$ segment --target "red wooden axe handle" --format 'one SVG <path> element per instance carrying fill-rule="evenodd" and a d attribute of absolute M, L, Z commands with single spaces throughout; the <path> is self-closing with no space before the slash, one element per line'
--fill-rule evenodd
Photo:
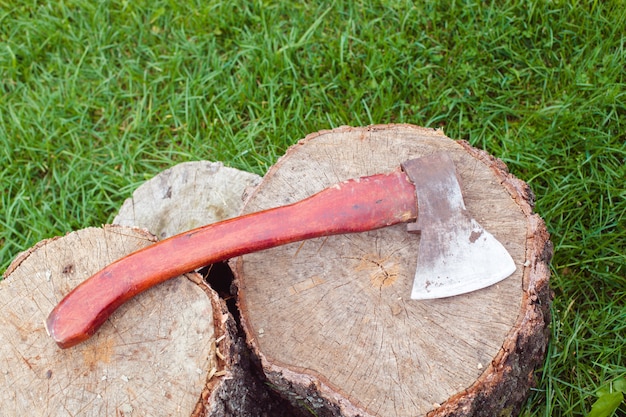
<path fill-rule="evenodd" d="M 133 253 L 109 265 L 86 280 L 69 293 L 51 312 L 46 323 L 47 331 L 61 348 L 69 348 L 91 337 L 117 308 L 132 297 L 164 281 L 201 267 L 241 255 L 315 237 L 367 231 L 417 219 L 417 199 L 414 185 L 403 171 L 398 169 L 390 174 L 381 174 L 342 182 L 297 203 L 239 217 L 197 228 L 169 238 Z"/>

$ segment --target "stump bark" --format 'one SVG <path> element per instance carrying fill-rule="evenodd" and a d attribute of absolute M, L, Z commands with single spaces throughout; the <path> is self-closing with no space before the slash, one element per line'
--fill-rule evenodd
<path fill-rule="evenodd" d="M 268 173 L 246 202 L 243 214 L 295 202 L 343 180 L 394 170 L 402 161 L 442 150 L 449 152 L 455 162 L 468 211 L 509 250 L 518 268 L 513 275 L 496 285 L 473 293 L 446 299 L 415 301 L 409 299 L 418 253 L 419 235 L 407 234 L 405 224 L 370 232 L 314 239 L 248 255 L 231 261 L 235 274 L 242 323 L 250 345 L 273 387 L 286 399 L 321 416 L 485 416 L 517 414 L 533 382 L 533 371 L 543 361 L 548 335 L 550 293 L 548 264 L 553 251 L 543 222 L 532 210 L 534 197 L 526 184 L 512 176 L 500 161 L 462 141 L 452 141 L 441 132 L 407 125 L 390 125 L 361 128 L 342 128 L 312 134 L 293 147 Z"/>

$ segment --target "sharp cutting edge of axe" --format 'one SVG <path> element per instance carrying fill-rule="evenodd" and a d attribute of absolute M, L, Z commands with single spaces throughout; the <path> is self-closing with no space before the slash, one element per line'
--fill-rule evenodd
<path fill-rule="evenodd" d="M 408 223 L 408 232 L 420 232 L 419 257 L 411 295 L 411 299 L 443 298 L 474 291 L 494 284 L 511 275 L 517 267 L 504 246 L 471 217 L 465 207 L 453 161 L 447 153 L 437 153 L 407 161 L 393 172 L 344 181 L 296 203 L 238 217 L 187 231 L 135 252 L 107 266 L 76 287 L 51 311 L 46 323 L 47 331 L 61 348 L 71 347 L 91 337 L 117 308 L 132 297 L 166 280 L 207 265 L 245 254 L 311 238 L 373 230 L 401 223 Z"/>

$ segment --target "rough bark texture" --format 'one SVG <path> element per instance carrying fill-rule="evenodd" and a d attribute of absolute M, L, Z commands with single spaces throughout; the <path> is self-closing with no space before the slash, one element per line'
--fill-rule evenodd
<path fill-rule="evenodd" d="M 548 335 L 550 293 L 548 265 L 552 251 L 543 221 L 532 212 L 533 197 L 526 184 L 510 175 L 503 163 L 461 141 L 449 140 L 442 132 L 405 125 L 341 128 L 310 135 L 288 151 L 266 176 L 247 201 L 244 214 L 294 202 L 343 180 L 392 170 L 405 160 L 444 150 L 450 153 L 456 165 L 468 211 L 509 250 L 518 268 L 513 275 L 496 285 L 476 292 L 446 299 L 413 302 L 409 299 L 420 236 L 408 234 L 403 224 L 371 232 L 315 239 L 244 256 L 230 264 L 234 265 L 243 325 L 250 345 L 275 389 L 292 402 L 314 410 L 320 416 L 431 416 L 508 415 L 517 413 L 533 382 L 533 371 L 543 361 Z"/>
<path fill-rule="evenodd" d="M 241 330 L 223 302 L 220 313 L 225 322 L 225 337 L 219 345 L 220 355 L 223 359 L 224 370 L 218 374 L 222 377 L 210 379 L 203 393 L 203 398 L 194 417 L 311 417 L 279 396 L 268 388 L 266 379 L 256 358 L 251 355 L 247 347 Z M 230 279 L 222 274 L 211 279 Z"/>

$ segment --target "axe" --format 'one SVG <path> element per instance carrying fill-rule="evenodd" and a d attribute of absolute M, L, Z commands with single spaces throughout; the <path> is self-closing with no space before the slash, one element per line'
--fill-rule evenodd
<path fill-rule="evenodd" d="M 197 228 L 177 235 L 135 252 L 107 266 L 73 289 L 52 311 L 46 321 L 47 331 L 61 348 L 71 347 L 91 337 L 114 311 L 127 300 L 159 283 L 201 267 L 237 256 L 311 238 L 367 231 L 407 222 L 408 232 L 420 233 L 418 261 L 411 296 L 414 300 L 450 297 L 487 287 L 500 281 L 512 274 L 516 268 L 514 261 L 501 243 L 481 226 L 466 210 L 453 161 L 447 153 L 437 153 L 406 161 L 393 172 L 344 181 L 296 203 L 238 217 Z"/>

